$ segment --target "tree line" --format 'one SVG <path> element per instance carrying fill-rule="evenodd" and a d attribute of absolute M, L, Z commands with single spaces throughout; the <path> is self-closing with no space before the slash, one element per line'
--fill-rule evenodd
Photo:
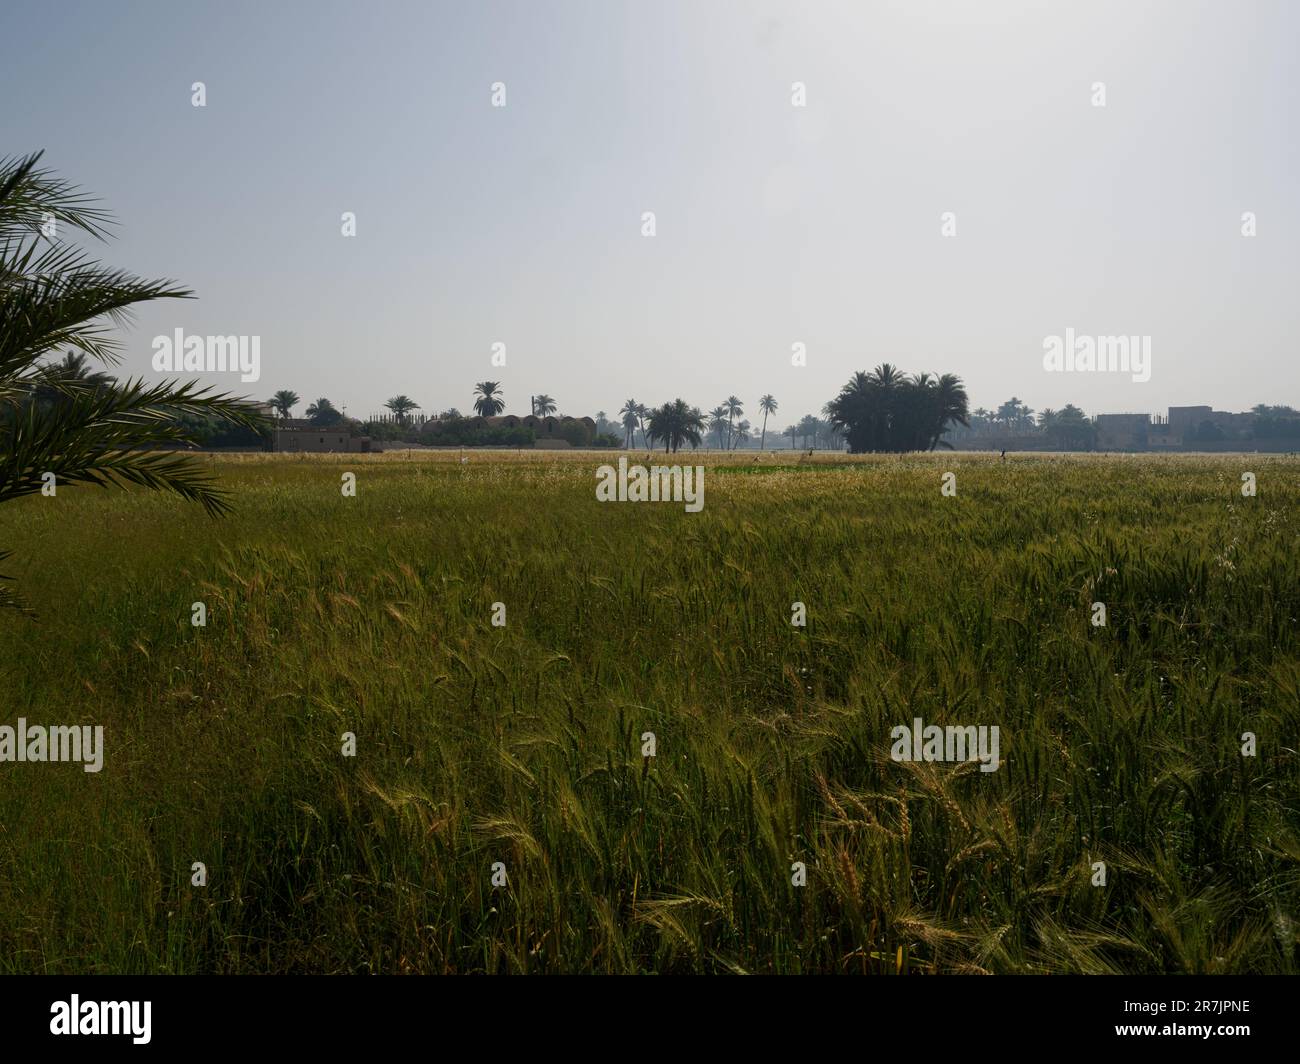
<path fill-rule="evenodd" d="M 954 425 L 968 426 L 967 398 L 961 379 L 951 374 L 907 376 L 887 362 L 868 373 L 859 371 L 822 410 L 822 419 L 810 414 L 783 429 L 782 436 L 808 447 L 848 448 L 851 452 L 929 450 L 944 444 L 943 435 Z M 619 409 L 624 448 L 663 446 L 673 452 L 686 445 L 696 449 L 711 440 L 721 450 L 735 450 L 757 439 L 759 449 L 766 449 L 769 419 L 780 407 L 771 393 L 762 395 L 756 405 L 763 418 L 756 428 L 744 415 L 744 402 L 734 393 L 706 413 L 679 397 L 654 408 L 630 397 Z M 479 417 L 497 416 L 506 408 L 501 382 L 486 381 L 474 385 L 473 409 Z M 345 416 L 326 398 L 319 398 L 306 408 L 306 419 L 314 425 L 329 426 L 342 422 Z M 385 402 L 398 426 L 406 426 L 419 404 L 403 393 Z M 283 390 L 268 401 L 281 418 L 289 418 L 301 399 L 295 392 Z M 532 412 L 539 417 L 554 413 L 557 407 L 549 394 L 531 397 Z M 604 444 L 617 426 L 601 410 L 596 417 L 598 439 Z M 438 416 L 437 420 L 453 420 L 461 416 L 454 408 Z"/>

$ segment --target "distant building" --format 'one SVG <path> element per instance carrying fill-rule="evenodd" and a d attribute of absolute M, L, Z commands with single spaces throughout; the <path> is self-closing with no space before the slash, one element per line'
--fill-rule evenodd
<path fill-rule="evenodd" d="M 1193 449 L 1206 444 L 1225 444 L 1252 438 L 1256 417 L 1253 413 L 1235 413 L 1215 410 L 1208 406 L 1190 406 L 1186 407 L 1170 407 L 1166 437 L 1169 446 Z"/>
<path fill-rule="evenodd" d="M 370 437 L 351 435 L 347 426 L 312 426 L 307 422 L 297 419 L 278 421 L 271 431 L 271 450 L 278 452 L 297 453 L 301 452 L 322 453 L 368 453 L 372 450 Z"/>
<path fill-rule="evenodd" d="M 1211 418 L 1213 411 L 1210 406 L 1189 406 L 1185 407 L 1168 407 L 1168 424 L 1171 435 L 1180 438 L 1199 427 L 1201 423 Z"/>
<path fill-rule="evenodd" d="M 1149 443 L 1150 416 L 1146 414 L 1101 414 L 1094 419 L 1097 431 L 1096 440 L 1096 447 L 1101 450 L 1145 450 Z"/>
<path fill-rule="evenodd" d="M 1093 418 L 1097 431 L 1097 448 L 1101 450 L 1153 450 L 1177 451 L 1250 449 L 1281 450 L 1287 447 L 1288 434 L 1276 440 L 1256 438 L 1257 414 L 1218 411 L 1207 405 L 1168 407 L 1168 415 L 1102 414 Z"/>

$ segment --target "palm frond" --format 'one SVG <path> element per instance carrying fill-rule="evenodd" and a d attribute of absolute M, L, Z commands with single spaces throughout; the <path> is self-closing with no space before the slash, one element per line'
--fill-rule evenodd
<path fill-rule="evenodd" d="M 52 472 L 56 483 L 88 483 L 104 486 L 129 482 L 157 490 L 166 490 L 201 504 L 210 515 L 229 511 L 223 493 L 213 486 L 215 476 L 192 456 L 175 450 L 197 445 L 193 432 L 178 420 L 178 414 L 197 414 L 216 417 L 231 424 L 257 430 L 265 427 L 265 419 L 248 402 L 198 386 L 196 382 L 151 384 L 134 379 L 115 389 L 100 391 L 69 389 L 65 402 L 53 405 L 26 404 L 0 434 L 0 502 L 38 492 Z"/>
<path fill-rule="evenodd" d="M 99 239 L 106 239 L 113 221 L 109 213 L 92 205 L 97 200 L 85 194 L 76 186 L 37 165 L 44 153 L 37 152 L 23 157 L 11 156 L 0 159 L 0 241 L 12 239 L 16 234 L 39 233 L 49 217 Z"/>

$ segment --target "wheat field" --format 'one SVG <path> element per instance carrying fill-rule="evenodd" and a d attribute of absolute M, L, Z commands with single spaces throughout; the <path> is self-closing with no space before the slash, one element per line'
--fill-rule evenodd
<path fill-rule="evenodd" d="M 0 615 L 0 723 L 104 725 L 104 769 L 88 774 L 75 764 L 0 763 L 0 972 L 222 973 L 723 972 L 772 973 L 1294 973 L 1300 901 L 1300 462 L 1283 456 L 805 456 L 800 453 L 678 455 L 706 467 L 704 508 L 596 501 L 597 453 L 395 453 L 380 455 L 205 455 L 236 510 L 224 520 L 148 492 L 70 488 L 6 505 L 0 515 L 4 568 L 37 616 Z M 915 720 L 1000 728 L 1001 766 L 893 760 L 890 730 Z M 339 490 L 345 472 L 356 474 L 355 498 Z"/>

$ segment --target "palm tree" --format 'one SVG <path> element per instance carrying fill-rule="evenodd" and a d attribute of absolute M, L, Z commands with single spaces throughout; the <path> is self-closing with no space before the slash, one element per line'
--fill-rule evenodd
<path fill-rule="evenodd" d="M 86 354 L 82 352 L 67 351 L 62 361 L 44 365 L 38 372 L 43 379 L 96 389 L 113 386 L 116 378 L 105 372 L 91 369 Z"/>
<path fill-rule="evenodd" d="M 474 409 L 479 416 L 488 417 L 498 415 L 504 408 L 503 392 L 501 391 L 499 382 L 484 381 L 476 384 L 474 393 L 477 397 L 474 402 Z"/>
<path fill-rule="evenodd" d="M 270 398 L 269 403 L 281 418 L 288 420 L 291 416 L 292 410 L 301 400 L 298 394 L 290 390 L 279 390 Z"/>
<path fill-rule="evenodd" d="M 398 395 L 387 400 L 384 405 L 394 414 L 398 423 L 404 427 L 407 423 L 407 418 L 411 411 L 420 409 L 419 404 L 405 395 Z"/>
<path fill-rule="evenodd" d="M 1096 427 L 1086 416 L 1082 410 L 1073 404 L 1068 404 L 1056 414 L 1053 426 L 1059 446 L 1070 449 L 1091 449 L 1096 444 Z"/>
<path fill-rule="evenodd" d="M 60 347 L 111 365 L 121 360 L 110 327 L 122 324 L 135 305 L 159 299 L 191 297 L 193 293 L 169 280 L 145 280 L 98 263 L 77 246 L 46 237 L 42 229 L 50 217 L 95 239 L 106 240 L 112 220 L 75 186 L 38 167 L 42 153 L 0 160 L 0 503 L 41 491 L 52 473 L 57 484 L 134 485 L 173 492 L 217 517 L 231 509 L 225 493 L 214 486 L 215 475 L 192 455 L 158 448 L 196 445 L 195 429 L 180 418 L 213 419 L 256 430 L 265 422 L 248 401 L 198 388 L 196 382 L 148 384 L 132 379 L 114 387 L 57 384 L 63 398 L 55 405 L 35 402 L 35 389 L 52 381 L 41 373 L 40 360 Z M 13 592 L 0 587 L 0 606 L 24 608 Z M 75 358 L 71 367 L 82 382 L 95 380 Z"/>
<path fill-rule="evenodd" d="M 91 369 L 85 353 L 68 351 L 62 361 L 44 364 L 34 370 L 34 378 L 37 382 L 31 394 L 33 401 L 46 406 L 70 402 L 68 393 L 72 390 L 100 391 L 110 389 L 116 384 L 115 378 L 105 372 Z"/>
<path fill-rule="evenodd" d="M 336 424 L 344 418 L 343 413 L 336 408 L 329 399 L 321 397 L 307 407 L 306 416 L 314 425 L 325 426 Z"/>
<path fill-rule="evenodd" d="M 778 408 L 778 403 L 771 394 L 766 394 L 759 400 L 759 407 L 763 414 L 762 432 L 760 446 L 760 450 L 765 449 L 765 440 L 766 422 L 769 414 L 775 413 Z"/>
<path fill-rule="evenodd" d="M 671 451 L 675 454 L 683 443 L 689 443 L 694 447 L 699 447 L 705 430 L 704 416 L 698 408 L 688 407 L 684 400 L 679 398 L 650 412 L 650 420 L 647 436 L 648 442 L 657 442 L 661 440 L 665 443 L 665 452 Z"/>
<path fill-rule="evenodd" d="M 740 399 L 733 395 L 725 400 L 723 405 L 727 411 L 728 419 L 728 447 L 731 448 L 732 434 L 732 423 L 734 418 L 743 414 L 743 410 Z"/>
<path fill-rule="evenodd" d="M 783 435 L 788 435 L 791 439 L 791 450 L 795 449 L 796 441 L 798 430 L 798 426 L 792 424 L 785 429 Z"/>
<path fill-rule="evenodd" d="M 798 424 L 797 429 L 804 442 L 804 446 L 807 447 L 809 438 L 811 437 L 815 448 L 816 437 L 820 423 L 816 417 L 810 414 L 803 417 Z"/>
<path fill-rule="evenodd" d="M 951 374 L 942 374 L 938 379 L 936 389 L 937 410 L 931 428 L 931 451 L 947 431 L 950 424 L 956 424 L 968 429 L 970 427 L 967 395 L 961 378 Z M 951 450 L 950 444 L 944 444 Z"/>
<path fill-rule="evenodd" d="M 642 439 L 643 445 L 647 443 L 646 428 L 646 422 L 652 412 L 650 408 L 644 403 L 638 403 L 636 411 L 642 435 Z"/>
<path fill-rule="evenodd" d="M 633 445 L 638 421 L 637 414 L 633 411 L 628 411 L 622 415 L 622 423 L 625 434 L 625 449 L 631 449 Z"/>
<path fill-rule="evenodd" d="M 533 412 L 535 416 L 543 417 L 556 413 L 557 407 L 555 402 L 549 395 L 537 395 L 533 400 Z"/>
<path fill-rule="evenodd" d="M 635 432 L 642 407 L 635 399 L 627 399 L 619 411 L 626 434 L 625 441 L 626 448 L 631 449 L 635 442 Z"/>
<path fill-rule="evenodd" d="M 995 419 L 1004 423 L 1009 432 L 1022 429 L 1027 425 L 1032 425 L 1032 416 L 1034 411 L 1016 397 L 1013 397 L 998 408 Z"/>
<path fill-rule="evenodd" d="M 724 406 L 720 405 L 708 412 L 708 429 L 717 434 L 719 449 L 723 447 L 723 434 L 727 428 L 727 413 Z"/>
<path fill-rule="evenodd" d="M 751 438 L 751 423 L 746 419 L 739 422 L 736 427 L 735 446 L 748 442 Z"/>
<path fill-rule="evenodd" d="M 961 379 L 949 373 L 936 377 L 928 372 L 906 377 L 886 362 L 869 374 L 858 371 L 822 411 L 829 416 L 829 432 L 824 429 L 820 434 L 833 442 L 837 433 L 843 433 L 852 452 L 902 452 L 916 450 L 934 450 L 953 423 L 969 428 L 968 399 Z"/>

